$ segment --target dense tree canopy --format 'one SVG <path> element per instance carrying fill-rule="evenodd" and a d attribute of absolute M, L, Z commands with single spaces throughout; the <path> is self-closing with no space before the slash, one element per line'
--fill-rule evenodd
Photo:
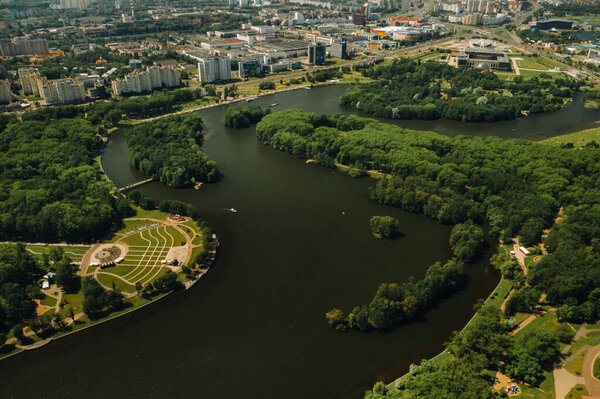
<path fill-rule="evenodd" d="M 202 118 L 197 114 L 192 113 L 181 115 L 174 115 L 163 118 L 134 127 L 128 134 L 128 148 L 130 164 L 148 176 L 157 178 L 163 183 L 172 187 L 187 187 L 192 185 L 196 182 L 216 182 L 220 176 L 215 162 L 209 159 L 207 155 L 202 152 L 200 146 L 202 142 Z"/>
<path fill-rule="evenodd" d="M 373 216 L 370 220 L 369 224 L 372 234 L 379 238 L 391 238 L 398 233 L 399 229 L 399 224 L 398 220 L 392 217 L 388 216 Z"/>
<path fill-rule="evenodd" d="M 444 63 L 432 62 L 422 63 L 408 59 L 397 59 L 392 64 L 375 66 L 364 70 L 363 74 L 376 80 L 365 84 L 356 85 L 349 89 L 340 99 L 341 104 L 351 106 L 368 114 L 393 119 L 448 119 L 473 122 L 487 122 L 511 119 L 521 116 L 522 112 L 535 113 L 551 111 L 562 107 L 565 103 L 583 83 L 569 78 L 552 80 L 534 77 L 528 80 L 517 79 L 513 82 L 504 82 L 494 73 L 477 69 L 458 69 Z"/>
<path fill-rule="evenodd" d="M 545 243 L 549 253 L 529 269 L 528 281 L 533 287 L 547 294 L 547 300 L 553 305 L 561 307 L 558 315 L 567 320 L 596 320 L 600 314 L 600 260 L 597 255 L 600 249 L 600 153 L 596 148 L 567 149 L 521 140 L 505 140 L 494 137 L 449 137 L 430 132 L 411 131 L 369 119 L 338 115 L 328 116 L 289 110 L 268 115 L 256 126 L 259 137 L 273 147 L 303 158 L 312 158 L 322 166 L 333 167 L 337 164 L 358 165 L 367 170 L 378 170 L 392 177 L 380 179 L 371 195 L 380 202 L 397 206 L 407 211 L 423 213 L 443 223 L 454 224 L 472 220 L 477 223 L 485 221 L 489 224 L 491 237 L 507 239 L 523 234 L 539 242 L 543 229 L 551 228 Z M 563 218 L 555 224 L 555 218 L 561 204 L 564 208 Z"/>
<path fill-rule="evenodd" d="M 63 119 L 11 121 L 0 134 L 0 240 L 51 241 L 67 240 L 76 242 L 89 241 L 102 236 L 112 229 L 120 219 L 116 206 L 115 198 L 109 194 L 114 185 L 102 178 L 101 172 L 94 162 L 94 157 L 99 154 L 101 143 L 96 136 L 95 130 L 89 122 L 81 118 Z"/>
<path fill-rule="evenodd" d="M 463 223 L 460 223 L 454 226 L 450 238 L 450 245 L 455 256 L 463 262 L 472 262 L 481 250 L 485 243 L 483 231 L 479 226 L 474 225 L 472 221 L 470 220 Z"/>
<path fill-rule="evenodd" d="M 263 118 L 263 116 L 272 112 L 268 109 L 263 109 L 257 106 L 248 106 L 244 107 L 228 107 L 225 116 L 225 124 L 227 127 L 238 128 L 245 128 L 257 123 Z"/>

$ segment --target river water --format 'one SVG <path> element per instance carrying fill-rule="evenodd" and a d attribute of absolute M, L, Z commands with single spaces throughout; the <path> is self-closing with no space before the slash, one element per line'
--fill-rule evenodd
<path fill-rule="evenodd" d="M 156 200 L 175 198 L 194 204 L 219 235 L 222 245 L 217 262 L 210 272 L 189 291 L 177 293 L 131 314 L 0 362 L 1 397 L 43 397 L 222 398 L 358 398 L 379 378 L 388 381 L 406 372 L 410 364 L 438 353 L 449 336 L 469 320 L 475 300 L 487 296 L 497 282 L 498 277 L 487 269 L 485 260 L 467 267 L 470 278 L 467 287 L 427 314 L 423 320 L 385 333 L 334 332 L 328 327 L 323 314 L 334 306 L 347 310 L 368 302 L 381 282 L 404 282 L 411 276 L 421 278 L 429 264 L 450 258 L 448 240 L 450 229 L 424 217 L 377 204 L 368 197 L 371 179 L 353 179 L 338 172 L 311 165 L 260 144 L 253 128 L 238 130 L 228 129 L 223 126 L 225 106 L 201 111 L 206 127 L 205 152 L 217 162 L 225 177 L 217 184 L 202 186 L 200 190 L 174 190 L 154 182 L 139 189 Z M 505 137 L 539 138 L 592 126 L 599 113 L 583 109 L 581 97 L 573 106 L 557 113 L 495 124 L 473 125 L 443 121 L 428 122 L 402 121 L 401 126 L 434 130 L 447 134 L 493 134 Z M 333 86 L 309 90 L 298 90 L 261 98 L 252 104 L 280 103 L 274 110 L 294 107 L 323 113 L 348 112 L 337 104 L 346 87 Z M 103 157 L 103 167 L 119 188 L 144 177 L 128 166 L 125 131 L 113 135 Z M 372 215 L 392 215 L 399 220 L 403 236 L 392 241 L 375 239 L 369 232 L 368 221 Z M 238 213 L 226 211 L 233 206 Z"/>

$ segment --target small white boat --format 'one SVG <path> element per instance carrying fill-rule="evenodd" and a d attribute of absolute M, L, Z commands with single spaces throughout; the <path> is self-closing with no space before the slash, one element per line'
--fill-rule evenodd
<path fill-rule="evenodd" d="M 272 103 L 274 104 L 270 104 L 269 107 L 274 107 L 278 105 L 278 103 Z"/>
<path fill-rule="evenodd" d="M 228 209 L 231 211 L 229 212 L 236 213 L 237 213 L 237 210 L 233 208 Z"/>

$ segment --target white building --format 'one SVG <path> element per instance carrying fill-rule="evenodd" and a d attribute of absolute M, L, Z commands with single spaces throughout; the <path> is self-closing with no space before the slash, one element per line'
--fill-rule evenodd
<path fill-rule="evenodd" d="M 238 0 L 238 6 L 241 8 L 248 8 L 249 5 L 249 1 L 247 0 Z"/>
<path fill-rule="evenodd" d="M 166 67 L 162 68 L 157 66 L 153 66 L 143 71 L 137 71 L 126 75 L 123 79 L 119 79 L 112 82 L 112 88 L 115 95 L 119 96 L 123 94 L 133 93 L 138 94 L 151 91 L 157 88 L 168 87 L 177 87 L 181 84 L 179 71 L 172 67 Z"/>
<path fill-rule="evenodd" d="M 86 96 L 85 89 L 83 83 L 70 79 L 60 79 L 56 80 L 50 80 L 38 81 L 39 89 L 46 105 L 63 104 L 75 103 L 85 100 Z"/>
<path fill-rule="evenodd" d="M 200 59 L 198 65 L 198 71 L 199 81 L 204 84 L 209 83 L 213 83 L 219 81 L 227 81 L 231 79 L 231 60 L 227 57 L 214 57 L 212 58 Z"/>
<path fill-rule="evenodd" d="M 10 82 L 7 80 L 0 80 L 0 104 L 3 104 L 10 103 L 13 99 L 10 86 Z"/>
<path fill-rule="evenodd" d="M 60 8 L 63 9 L 70 9 L 74 8 L 79 9 L 86 9 L 95 1 L 91 0 L 60 0 Z"/>
<path fill-rule="evenodd" d="M 21 68 L 18 70 L 19 80 L 22 88 L 25 94 L 32 94 L 36 96 L 41 96 L 39 89 L 38 81 L 41 81 L 41 77 L 37 69 L 29 68 Z"/>

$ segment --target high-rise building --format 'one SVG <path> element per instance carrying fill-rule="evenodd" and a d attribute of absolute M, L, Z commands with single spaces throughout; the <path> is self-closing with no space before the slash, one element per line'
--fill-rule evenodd
<path fill-rule="evenodd" d="M 46 105 L 63 104 L 77 103 L 85 100 L 86 94 L 84 86 L 82 82 L 79 82 L 72 79 L 58 79 L 56 80 L 49 80 L 39 81 L 40 91 Z"/>
<path fill-rule="evenodd" d="M 331 48 L 331 55 L 334 57 L 341 59 L 346 59 L 347 57 L 347 44 L 344 40 L 340 42 L 336 42 L 332 43 Z"/>
<path fill-rule="evenodd" d="M 238 0 L 238 6 L 241 8 L 247 8 L 249 5 L 249 1 L 247 0 Z"/>
<path fill-rule="evenodd" d="M 208 83 L 212 83 L 220 81 L 229 81 L 231 78 L 231 63 L 229 57 L 212 57 L 214 58 L 200 59 L 198 66 L 198 71 L 199 81 L 204 84 Z"/>
<path fill-rule="evenodd" d="M 229 0 L 228 3 L 230 8 L 235 8 L 237 6 L 238 2 L 238 0 Z"/>
<path fill-rule="evenodd" d="M 308 63 L 312 65 L 325 65 L 326 59 L 326 47 L 320 43 L 310 44 L 308 47 Z"/>
<path fill-rule="evenodd" d="M 6 104 L 11 102 L 13 98 L 12 95 L 10 86 L 10 82 L 7 80 L 0 80 L 0 104 Z"/>
<path fill-rule="evenodd" d="M 22 89 L 25 94 L 31 94 L 37 96 L 41 96 L 39 89 L 39 83 L 42 79 L 37 69 L 29 68 L 20 68 L 18 71 L 19 79 Z"/>
<path fill-rule="evenodd" d="M 90 5 L 94 2 L 90 0 L 60 0 L 60 8 L 63 9 L 72 9 L 74 8 L 82 10 L 83 9 L 87 9 L 89 5 Z"/>
<path fill-rule="evenodd" d="M 157 66 L 153 66 L 143 71 L 136 71 L 127 75 L 122 79 L 117 79 L 112 82 L 112 88 L 115 95 L 119 96 L 123 94 L 133 93 L 138 94 L 151 91 L 157 88 L 168 87 L 177 87 L 181 84 L 179 71 L 172 67 L 168 67 L 162 68 Z"/>
<path fill-rule="evenodd" d="M 5 39 L 0 42 L 0 51 L 2 56 L 36 55 L 44 55 L 50 53 L 46 39 L 21 39 L 9 40 Z"/>

